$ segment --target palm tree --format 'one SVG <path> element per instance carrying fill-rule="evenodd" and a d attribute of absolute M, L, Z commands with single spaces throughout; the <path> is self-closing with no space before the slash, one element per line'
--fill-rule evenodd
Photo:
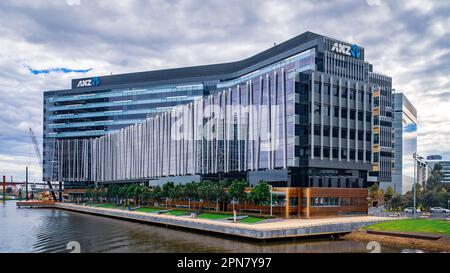
<path fill-rule="evenodd" d="M 162 194 L 163 196 L 166 200 L 166 206 L 167 208 L 167 203 L 170 198 L 172 198 L 173 191 L 174 185 L 174 183 L 172 182 L 166 182 L 162 187 Z"/>
<path fill-rule="evenodd" d="M 184 189 L 184 195 L 187 199 L 188 198 L 189 205 L 188 206 L 190 210 L 190 203 L 192 199 L 194 199 L 198 198 L 198 190 L 199 184 L 196 182 L 195 181 L 185 184 Z"/>

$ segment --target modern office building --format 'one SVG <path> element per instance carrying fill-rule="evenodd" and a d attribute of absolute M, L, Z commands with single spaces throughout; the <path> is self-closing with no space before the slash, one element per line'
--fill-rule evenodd
<path fill-rule="evenodd" d="M 372 65 L 366 63 L 368 70 L 368 82 L 377 85 L 379 89 L 379 91 L 374 92 L 374 129 L 376 133 L 374 141 L 374 169 L 370 174 L 369 181 L 376 181 L 380 183 L 388 183 L 392 182 L 392 172 L 394 165 L 394 138 L 393 117 L 393 107 L 392 109 L 393 99 L 392 78 L 378 73 L 374 73 Z"/>
<path fill-rule="evenodd" d="M 388 182 L 383 182 L 380 184 L 381 188 L 386 189 L 390 184 L 396 193 L 404 194 L 412 189 L 414 181 L 415 160 L 413 156 L 417 151 L 417 111 L 404 94 L 405 93 L 397 92 L 394 95 L 394 125 L 393 123 L 395 138 L 394 144 L 395 150 L 394 169 L 392 177 L 392 183 Z M 416 164 L 416 178 L 418 173 Z"/>
<path fill-rule="evenodd" d="M 364 47 L 309 32 L 307 32 L 247 59 L 229 63 L 79 79 L 73 80 L 71 89 L 44 92 L 44 179 L 62 181 L 69 185 L 76 183 L 100 183 L 157 182 L 162 180 L 198 177 L 211 180 L 247 178 L 253 185 L 263 179 L 275 186 L 296 187 L 363 188 L 374 178 L 380 181 L 390 180 L 392 159 L 392 139 L 391 78 L 373 72 L 373 67 L 365 59 Z"/>
<path fill-rule="evenodd" d="M 429 156 L 428 156 L 426 161 L 428 165 L 429 169 L 429 171 L 432 171 L 433 170 L 435 165 L 438 164 L 439 164 L 443 167 L 442 168 L 441 172 L 443 177 L 442 180 L 443 183 L 450 183 L 450 160 L 445 160 L 439 155 L 431 155 Z"/>

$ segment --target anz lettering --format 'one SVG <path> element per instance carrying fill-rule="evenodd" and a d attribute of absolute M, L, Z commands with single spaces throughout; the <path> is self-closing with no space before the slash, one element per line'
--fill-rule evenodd
<path fill-rule="evenodd" d="M 96 77 L 89 79 L 80 80 L 77 85 L 77 88 L 84 87 L 90 87 L 99 86 L 101 82 L 100 83 L 100 78 Z"/>
<path fill-rule="evenodd" d="M 351 56 L 358 59 L 361 57 L 361 53 L 360 48 L 356 45 L 352 45 L 352 46 L 336 42 L 335 42 L 332 47 L 331 51 L 338 53 L 345 54 L 343 55 Z"/>

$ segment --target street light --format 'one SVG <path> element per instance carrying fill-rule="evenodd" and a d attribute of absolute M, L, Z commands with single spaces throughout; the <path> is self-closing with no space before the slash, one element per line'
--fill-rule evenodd
<path fill-rule="evenodd" d="M 270 185 L 270 215 L 273 216 L 273 203 L 272 198 L 273 200 L 272 195 L 273 187 L 274 186 Z"/>
<path fill-rule="evenodd" d="M 413 154 L 414 164 L 414 173 L 413 190 L 413 213 L 415 219 L 416 217 L 416 162 L 417 154 L 415 153 Z"/>

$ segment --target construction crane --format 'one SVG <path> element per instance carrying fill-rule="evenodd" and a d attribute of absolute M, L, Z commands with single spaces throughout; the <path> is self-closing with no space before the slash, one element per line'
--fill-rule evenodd
<path fill-rule="evenodd" d="M 36 137 L 32 129 L 30 127 L 29 129 L 29 134 L 33 144 L 37 159 L 41 168 L 42 171 L 43 169 L 43 162 L 39 147 Z M 47 181 L 47 185 L 48 185 L 53 198 L 56 202 L 58 200 L 56 196 L 55 191 L 52 186 L 51 181 Z"/>

